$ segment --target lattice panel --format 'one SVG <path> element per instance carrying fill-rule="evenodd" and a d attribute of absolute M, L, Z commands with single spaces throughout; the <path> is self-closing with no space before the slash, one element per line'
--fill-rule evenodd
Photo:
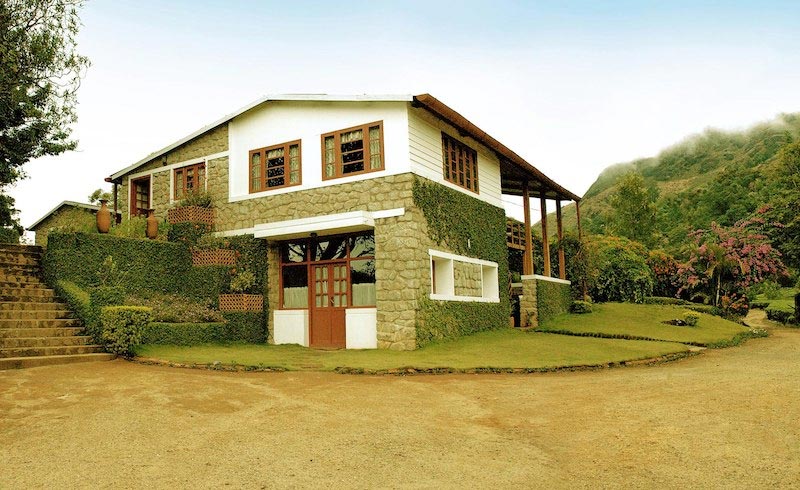
<path fill-rule="evenodd" d="M 509 219 L 507 222 L 507 246 L 510 248 L 525 250 L 525 241 L 524 224 L 517 221 Z"/>
<path fill-rule="evenodd" d="M 263 308 L 263 295 L 245 294 L 219 294 L 219 311 L 261 311 Z"/>
<path fill-rule="evenodd" d="M 187 222 L 208 224 L 209 226 L 213 224 L 214 220 L 214 212 L 213 208 L 207 208 L 196 206 L 181 206 L 179 207 L 175 207 L 168 210 L 168 220 L 170 224 L 183 223 Z"/>
<path fill-rule="evenodd" d="M 193 266 L 229 265 L 235 265 L 236 259 L 236 253 L 234 250 L 226 249 L 192 249 L 192 262 Z"/>

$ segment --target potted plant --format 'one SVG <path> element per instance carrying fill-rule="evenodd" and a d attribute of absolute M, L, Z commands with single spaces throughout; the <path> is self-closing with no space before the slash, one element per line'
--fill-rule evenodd
<path fill-rule="evenodd" d="M 232 293 L 219 295 L 219 307 L 220 311 L 259 311 L 263 309 L 263 294 L 249 294 L 245 292 L 249 290 L 256 284 L 255 275 L 250 271 L 246 269 L 236 272 L 236 269 L 232 269 L 234 275 L 231 280 L 229 289 Z"/>
<path fill-rule="evenodd" d="M 170 224 L 187 223 L 193 223 L 204 224 L 210 229 L 214 222 L 213 203 L 211 196 L 206 192 L 197 191 L 191 193 L 174 207 L 168 210 L 168 220 Z"/>

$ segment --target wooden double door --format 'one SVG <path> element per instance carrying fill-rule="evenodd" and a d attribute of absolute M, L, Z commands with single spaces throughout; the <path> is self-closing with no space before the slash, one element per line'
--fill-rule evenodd
<path fill-rule="evenodd" d="M 348 266 L 346 262 L 333 262 L 311 266 L 312 294 L 310 305 L 310 347 L 325 348 L 346 348 L 346 315 L 345 311 L 348 304 Z"/>

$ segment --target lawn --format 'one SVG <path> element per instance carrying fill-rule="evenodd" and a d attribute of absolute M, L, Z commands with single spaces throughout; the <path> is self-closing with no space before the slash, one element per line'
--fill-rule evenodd
<path fill-rule="evenodd" d="M 784 287 L 779 290 L 768 297 L 763 293 L 756 296 L 755 302 L 764 302 L 768 303 L 768 308 L 773 308 L 786 311 L 793 311 L 794 303 L 794 296 L 800 291 L 796 288 Z"/>
<path fill-rule="evenodd" d="M 246 344 L 217 345 L 213 344 L 188 347 L 164 345 L 144 345 L 137 349 L 137 356 L 188 364 L 208 364 L 216 362 L 249 366 L 278 367 L 290 370 L 331 371 L 338 367 L 377 371 L 408 367 L 424 369 L 443 367 L 459 370 L 483 368 L 516 368 L 539 369 L 574 366 L 596 365 L 649 358 L 688 351 L 687 346 L 677 343 L 587 338 L 503 329 L 496 331 L 484 332 L 450 342 L 431 345 L 414 351 L 400 352 L 385 350 L 348 350 L 326 351 L 310 349 L 294 345 L 268 345 Z"/>
<path fill-rule="evenodd" d="M 731 339 L 737 335 L 749 331 L 746 327 L 720 317 L 702 313 L 696 313 L 701 318 L 695 327 L 669 325 L 661 322 L 672 319 L 682 319 L 691 311 L 681 306 L 665 305 L 638 305 L 627 303 L 603 303 L 593 305 L 593 313 L 580 315 L 566 314 L 557 316 L 540 327 L 540 331 L 562 331 L 581 334 L 592 333 L 611 335 L 626 335 L 634 337 L 643 337 L 667 341 L 706 344 L 721 342 Z"/>

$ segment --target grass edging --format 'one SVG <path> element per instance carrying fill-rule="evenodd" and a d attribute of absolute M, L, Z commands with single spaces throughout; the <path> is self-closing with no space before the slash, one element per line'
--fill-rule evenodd
<path fill-rule="evenodd" d="M 330 371 L 337 374 L 354 375 L 397 376 L 463 374 L 533 374 L 565 372 L 591 371 L 631 366 L 656 365 L 675 361 L 700 354 L 700 351 L 684 351 L 656 357 L 604 363 L 566 366 L 554 366 L 530 368 L 512 368 L 492 367 L 458 368 L 445 367 L 423 368 L 409 366 L 397 368 L 372 370 L 365 368 L 337 367 Z M 289 372 L 289 369 L 279 366 L 258 366 L 238 364 L 227 364 L 219 362 L 211 363 L 194 363 L 188 364 L 151 358 L 134 357 L 126 359 L 132 362 L 145 365 L 154 365 L 174 368 L 197 369 L 231 372 Z M 310 370 L 310 372 L 326 372 Z"/>
<path fill-rule="evenodd" d="M 535 328 L 530 331 L 534 332 L 581 337 L 588 337 L 614 339 L 666 342 L 680 343 L 685 345 L 715 349 L 731 347 L 740 345 L 750 338 L 759 338 L 768 337 L 769 333 L 765 329 L 752 328 L 748 331 L 738 333 L 730 339 L 706 343 L 700 342 L 670 340 L 624 334 L 610 334 L 599 332 L 576 332 L 568 330 L 558 329 Z"/>

